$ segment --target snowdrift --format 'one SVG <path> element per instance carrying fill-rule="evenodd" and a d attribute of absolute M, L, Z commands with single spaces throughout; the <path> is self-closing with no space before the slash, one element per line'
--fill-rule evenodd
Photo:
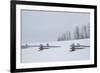
<path fill-rule="evenodd" d="M 86 47 L 83 49 L 77 49 L 76 51 L 70 52 L 70 45 L 73 43 L 77 44 L 78 43 L 82 45 L 90 45 L 90 40 L 88 39 L 83 39 L 79 40 L 73 40 L 67 41 L 53 42 L 40 43 L 40 44 L 44 44 L 45 45 L 46 43 L 50 43 L 48 44 L 51 45 L 61 46 L 57 48 L 53 48 L 45 49 L 41 51 L 40 52 L 38 48 L 40 47 L 30 47 L 26 49 L 22 49 L 21 54 L 22 52 L 22 57 L 21 55 L 22 59 L 22 63 L 27 63 L 42 62 L 53 62 L 57 61 L 55 62 L 64 61 L 68 61 L 83 60 L 89 60 L 90 56 L 90 47 Z M 36 43 L 35 45 L 37 45 Z M 39 43 L 38 44 L 39 46 Z"/>

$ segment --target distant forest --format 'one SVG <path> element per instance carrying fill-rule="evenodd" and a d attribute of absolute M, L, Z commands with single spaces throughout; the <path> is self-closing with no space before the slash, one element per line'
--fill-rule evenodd
<path fill-rule="evenodd" d="M 70 32 L 71 31 L 67 31 L 62 34 L 60 34 L 62 35 L 58 37 L 57 40 L 58 41 L 72 40 L 83 39 L 90 38 L 90 24 L 86 25 L 81 26 L 83 27 L 76 26 L 75 28 L 76 29 Z"/>

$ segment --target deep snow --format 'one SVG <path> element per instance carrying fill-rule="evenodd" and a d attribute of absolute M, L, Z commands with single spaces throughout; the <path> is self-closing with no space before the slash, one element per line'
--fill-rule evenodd
<path fill-rule="evenodd" d="M 22 53 L 21 51 L 22 55 L 21 54 L 22 62 L 23 63 L 27 63 L 42 62 L 51 62 L 58 61 L 56 62 L 61 61 L 68 61 L 83 60 L 89 60 L 90 56 L 90 47 L 86 47 L 83 49 L 77 49 L 76 51 L 70 52 L 70 45 L 73 43 L 78 44 L 76 43 L 80 43 L 82 45 L 90 45 L 90 40 L 88 39 L 83 39 L 79 40 L 73 40 L 67 41 L 53 42 L 49 42 L 49 45 L 57 46 L 61 46 L 62 47 L 55 48 L 45 49 L 41 51 L 39 51 L 38 47 L 30 47 L 26 49 L 22 49 Z M 47 41 L 46 43 L 38 43 L 34 45 L 37 45 L 42 44 L 46 45 Z"/>

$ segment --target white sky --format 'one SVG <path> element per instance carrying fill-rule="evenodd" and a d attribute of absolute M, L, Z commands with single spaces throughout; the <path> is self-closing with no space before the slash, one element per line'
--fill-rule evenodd
<path fill-rule="evenodd" d="M 22 43 L 30 42 L 31 43 L 40 42 L 55 41 L 56 41 L 59 36 L 68 31 L 72 31 L 70 32 L 74 31 L 74 30 L 76 26 L 80 26 L 84 25 L 89 24 L 90 20 L 90 14 L 88 13 L 82 13 L 66 12 L 58 12 L 42 11 L 38 11 L 26 10 L 22 10 L 22 23 L 21 21 L 22 25 L 21 24 L 22 28 Z"/>

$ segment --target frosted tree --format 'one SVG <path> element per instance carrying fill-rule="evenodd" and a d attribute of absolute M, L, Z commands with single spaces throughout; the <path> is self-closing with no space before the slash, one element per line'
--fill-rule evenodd
<path fill-rule="evenodd" d="M 57 41 L 60 41 L 61 39 L 62 38 L 58 37 Z"/>
<path fill-rule="evenodd" d="M 70 40 L 71 40 L 71 32 L 68 32 L 67 35 L 67 39 Z"/>
<path fill-rule="evenodd" d="M 81 26 L 80 35 L 80 39 L 84 39 L 84 32 Z"/>
<path fill-rule="evenodd" d="M 79 28 L 80 27 L 76 27 L 74 35 L 74 39 L 80 39 L 80 32 L 78 31 L 80 31 Z"/>
<path fill-rule="evenodd" d="M 69 31 L 68 33 L 68 30 L 65 34 L 64 32 L 60 37 L 58 37 L 57 41 L 62 41 L 76 39 L 81 39 L 90 38 L 90 24 L 86 25 L 84 25 L 80 27 L 76 26 L 78 27 L 75 27 L 74 35 L 73 38 L 71 33 L 73 33 Z"/>
<path fill-rule="evenodd" d="M 89 25 L 85 25 L 82 27 L 82 31 L 81 31 L 83 35 L 83 38 L 90 38 L 90 25 L 88 24 Z"/>
<path fill-rule="evenodd" d="M 84 36 L 84 38 L 87 38 L 88 36 L 87 27 L 85 26 L 87 25 L 83 26 Z"/>
<path fill-rule="evenodd" d="M 63 40 L 66 40 L 66 34 L 64 32 L 63 36 Z"/>
<path fill-rule="evenodd" d="M 69 40 L 69 35 L 67 31 L 66 34 L 67 40 Z"/>
<path fill-rule="evenodd" d="M 62 34 L 60 37 L 59 36 L 57 40 L 59 41 L 63 41 L 66 40 L 66 34 Z"/>
<path fill-rule="evenodd" d="M 90 38 L 90 24 L 88 24 L 87 26 L 88 30 L 87 28 L 88 35 L 88 38 Z"/>

